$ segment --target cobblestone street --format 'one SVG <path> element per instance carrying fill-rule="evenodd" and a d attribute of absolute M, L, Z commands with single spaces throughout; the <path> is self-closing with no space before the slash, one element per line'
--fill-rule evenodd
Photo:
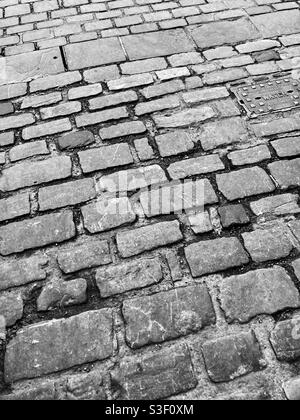
<path fill-rule="evenodd" d="M 0 400 L 139 400 L 143 399 L 230 400 L 300 400 L 300 0 L 0 0 Z"/>

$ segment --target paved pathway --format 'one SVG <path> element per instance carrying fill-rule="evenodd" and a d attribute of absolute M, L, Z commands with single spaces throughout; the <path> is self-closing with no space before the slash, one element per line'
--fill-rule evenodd
<path fill-rule="evenodd" d="M 265 76 L 276 75 L 297 78 L 300 58 L 300 2 L 273 0 L 112 0 L 0 0 L 0 390 L 3 399 L 87 399 L 150 398 L 241 399 L 300 399 L 299 359 L 300 355 L 300 221 L 299 217 L 300 151 L 300 116 L 296 82 L 288 92 L 293 108 L 275 113 L 264 101 L 268 97 L 273 107 L 284 107 L 285 96 L 281 92 L 259 93 L 259 89 L 287 82 L 266 82 Z M 252 98 L 256 118 L 251 118 L 229 87 L 244 80 L 257 85 L 257 98 Z"/>

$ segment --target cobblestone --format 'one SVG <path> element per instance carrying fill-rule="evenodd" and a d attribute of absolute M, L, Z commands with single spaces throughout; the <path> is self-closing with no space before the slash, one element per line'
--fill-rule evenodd
<path fill-rule="evenodd" d="M 295 400 L 299 399 L 297 363 L 299 356 L 300 209 L 299 204 L 299 98 L 287 88 L 294 102 L 278 112 L 278 105 L 288 103 L 272 89 L 289 76 L 295 89 L 299 75 L 300 36 L 299 1 L 269 0 L 43 0 L 0 0 L 0 400 L 108 400 L 113 403 L 122 399 Z M 256 80 L 256 98 L 263 112 L 255 108 L 245 90 Z M 250 117 L 234 93 L 238 88 L 254 111 Z M 270 93 L 260 94 L 267 84 Z"/>

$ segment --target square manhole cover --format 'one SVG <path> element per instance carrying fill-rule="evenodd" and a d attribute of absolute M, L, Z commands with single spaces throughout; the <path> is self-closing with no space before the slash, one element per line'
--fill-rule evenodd
<path fill-rule="evenodd" d="M 289 75 L 288 76 L 277 78 L 273 77 L 263 78 L 256 80 L 246 81 L 237 85 L 231 85 L 231 91 L 234 93 L 240 104 L 245 110 L 250 118 L 254 118 L 260 115 L 262 115 L 300 107 L 300 82 Z"/>

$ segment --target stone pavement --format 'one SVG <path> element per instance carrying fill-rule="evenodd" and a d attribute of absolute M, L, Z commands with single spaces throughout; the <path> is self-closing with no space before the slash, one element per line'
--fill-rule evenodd
<path fill-rule="evenodd" d="M 0 0 L 0 391 L 0 399 L 231 399 L 300 399 L 300 215 L 299 198 L 300 174 L 300 113 L 298 95 L 292 95 L 292 106 L 276 112 L 257 109 L 253 119 L 245 111 L 244 103 L 234 96 L 230 84 L 249 83 L 276 85 L 282 79 L 266 82 L 265 76 L 299 77 L 300 62 L 300 1 L 268 0 Z M 275 92 L 268 98 L 283 107 L 284 95 Z"/>

